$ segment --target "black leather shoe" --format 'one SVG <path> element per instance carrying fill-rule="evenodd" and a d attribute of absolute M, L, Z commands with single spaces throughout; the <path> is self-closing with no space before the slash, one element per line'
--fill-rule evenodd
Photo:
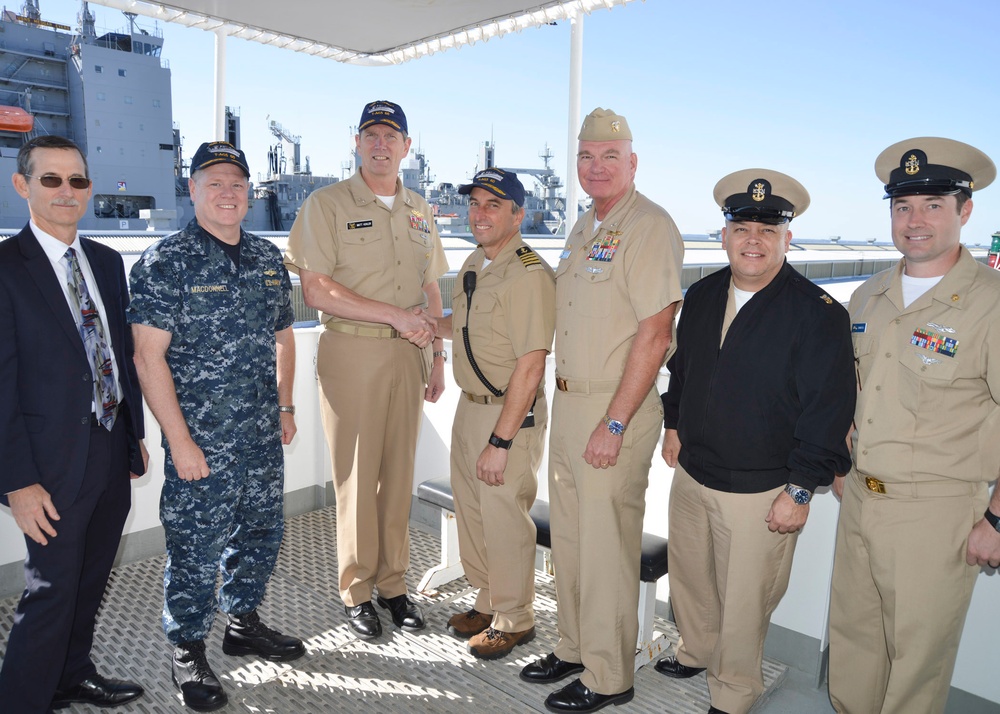
<path fill-rule="evenodd" d="M 655 663 L 654 668 L 657 672 L 669 677 L 679 679 L 684 679 L 692 677 L 705 671 L 705 668 L 690 667 L 679 663 L 675 657 L 666 657 Z"/>
<path fill-rule="evenodd" d="M 172 661 L 172 679 L 183 695 L 184 704 L 195 711 L 204 712 L 214 711 L 226 705 L 229 700 L 221 684 L 207 662 L 204 642 L 199 640 L 179 643 L 174 650 Z"/>
<path fill-rule="evenodd" d="M 421 611 L 417 605 L 404 594 L 390 598 L 377 597 L 376 601 L 380 606 L 389 610 L 394 624 L 401 629 L 408 631 L 422 630 L 426 625 Z"/>
<path fill-rule="evenodd" d="M 583 713 L 596 711 L 610 704 L 619 705 L 631 701 L 634 695 L 634 688 L 631 687 L 623 692 L 617 694 L 605 695 L 594 692 L 585 686 L 580 679 L 576 679 L 568 685 L 549 695 L 545 701 L 545 706 L 549 711 Z"/>
<path fill-rule="evenodd" d="M 728 714 L 722 710 L 718 709 L 714 706 L 710 706 L 710 709 L 708 710 L 708 714 Z"/>
<path fill-rule="evenodd" d="M 144 690 L 140 685 L 122 680 L 106 678 L 96 673 L 75 686 L 66 690 L 56 690 L 52 703 L 52 709 L 59 709 L 67 707 L 74 703 L 86 703 L 101 707 L 115 707 L 132 701 L 144 695 Z"/>
<path fill-rule="evenodd" d="M 553 653 L 549 653 L 540 659 L 525 666 L 521 671 L 519 677 L 524 681 L 532 683 L 550 683 L 559 681 L 570 675 L 583 672 L 585 668 L 583 664 L 564 661 L 560 659 Z"/>
<path fill-rule="evenodd" d="M 349 619 L 349 625 L 354 634 L 361 639 L 367 640 L 379 637 L 382 633 L 382 627 L 377 614 L 370 600 L 355 606 L 345 606 L 345 611 Z"/>
<path fill-rule="evenodd" d="M 268 627 L 261 622 L 255 609 L 243 615 L 229 615 L 229 622 L 225 631 L 223 642 L 223 652 L 228 655 L 258 655 L 267 660 L 279 662 L 295 660 L 305 654 L 305 647 L 300 639 L 284 635 Z"/>

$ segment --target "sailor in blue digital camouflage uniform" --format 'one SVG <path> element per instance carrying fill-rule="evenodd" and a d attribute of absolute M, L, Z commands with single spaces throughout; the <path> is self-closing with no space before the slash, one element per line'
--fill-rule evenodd
<path fill-rule="evenodd" d="M 276 560 L 283 531 L 283 444 L 289 443 L 296 432 L 292 391 L 294 360 L 290 282 L 277 247 L 240 229 L 247 210 L 249 170 L 243 152 L 223 141 L 203 144 L 193 158 L 189 185 L 196 216 L 186 228 L 150 246 L 131 272 L 132 303 L 128 312 L 136 344 L 135 361 L 141 384 L 148 390 L 147 402 L 162 429 L 166 460 L 160 510 L 166 538 L 163 627 L 174 648 L 172 674 L 187 706 L 198 711 L 211 711 L 226 705 L 227 695 L 206 661 L 204 641 L 214 620 L 216 575 L 223 571 L 217 602 L 228 618 L 222 650 L 229 655 L 255 654 L 273 661 L 288 661 L 304 654 L 303 643 L 261 624 L 257 611 Z"/>

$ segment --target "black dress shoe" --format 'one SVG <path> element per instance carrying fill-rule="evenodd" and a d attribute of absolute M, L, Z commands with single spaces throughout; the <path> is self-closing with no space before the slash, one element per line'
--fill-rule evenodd
<path fill-rule="evenodd" d="M 553 653 L 549 653 L 540 659 L 525 666 L 521 671 L 519 677 L 524 681 L 532 683 L 550 683 L 559 681 L 570 675 L 583 672 L 585 668 L 583 664 L 564 661 L 560 659 Z"/>
<path fill-rule="evenodd" d="M 204 642 L 199 640 L 179 643 L 174 650 L 172 661 L 172 679 L 183 695 L 184 704 L 195 711 L 204 712 L 213 711 L 227 705 L 228 699 L 221 684 L 207 662 Z"/>
<path fill-rule="evenodd" d="M 634 695 L 634 688 L 631 687 L 623 692 L 617 694 L 605 695 L 594 692 L 584 685 L 580 679 L 576 679 L 568 685 L 548 696 L 545 701 L 545 706 L 549 711 L 583 713 L 596 711 L 610 704 L 619 705 L 631 701 Z"/>
<path fill-rule="evenodd" d="M 708 714 L 726 714 L 728 713 L 713 706 L 710 706 L 710 709 L 708 710 Z"/>
<path fill-rule="evenodd" d="M 692 677 L 705 671 L 705 668 L 690 667 L 679 663 L 675 657 L 666 657 L 655 663 L 654 668 L 656 671 L 669 677 L 679 679 L 684 679 Z"/>
<path fill-rule="evenodd" d="M 225 631 L 223 642 L 223 652 L 228 655 L 258 655 L 267 660 L 280 662 L 294 660 L 305 654 L 305 647 L 300 639 L 284 635 L 268 627 L 261 622 L 255 609 L 243 615 L 229 615 L 229 622 Z"/>
<path fill-rule="evenodd" d="M 425 626 L 424 618 L 418 606 L 404 594 L 390 598 L 377 597 L 376 601 L 380 606 L 389 610 L 394 624 L 401 629 L 408 631 L 422 630 Z"/>
<path fill-rule="evenodd" d="M 56 690 L 52 703 L 52 709 L 64 708 L 74 703 L 86 703 L 102 707 L 115 707 L 137 699 L 143 695 L 144 689 L 137 684 L 121 680 L 106 678 L 96 673 L 75 686 L 66 690 Z"/>
<path fill-rule="evenodd" d="M 370 600 L 355 606 L 345 606 L 345 611 L 349 619 L 349 626 L 356 636 L 361 639 L 367 640 L 379 637 L 382 633 L 382 627 L 377 614 Z"/>

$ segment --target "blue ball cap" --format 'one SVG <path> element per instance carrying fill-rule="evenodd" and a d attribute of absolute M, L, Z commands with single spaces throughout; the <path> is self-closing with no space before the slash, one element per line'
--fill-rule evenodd
<path fill-rule="evenodd" d="M 458 192 L 463 195 L 469 195 L 474 187 L 480 187 L 493 193 L 504 200 L 511 200 L 520 207 L 524 207 L 525 191 L 516 173 L 497 168 L 491 167 L 478 172 L 473 178 L 471 183 L 459 187 Z"/>
<path fill-rule="evenodd" d="M 408 134 L 406 117 L 401 107 L 393 102 L 381 100 L 372 102 L 364 107 L 358 127 L 359 133 L 370 126 L 378 124 L 383 124 L 404 134 Z"/>
<path fill-rule="evenodd" d="M 246 177 L 250 178 L 250 172 L 244 152 L 226 141 L 216 141 L 203 143 L 196 152 L 190 167 L 190 174 L 215 164 L 226 163 L 235 165 L 242 169 Z"/>

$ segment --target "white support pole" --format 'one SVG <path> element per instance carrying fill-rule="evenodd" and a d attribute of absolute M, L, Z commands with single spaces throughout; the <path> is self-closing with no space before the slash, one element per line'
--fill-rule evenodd
<path fill-rule="evenodd" d="M 577 219 L 579 189 L 576 166 L 577 140 L 581 119 L 582 67 L 583 43 L 583 15 L 577 14 L 570 19 L 571 29 L 570 64 L 568 116 L 567 166 L 566 173 L 566 236 L 568 237 Z"/>
<path fill-rule="evenodd" d="M 223 26 L 215 30 L 215 89 L 214 98 L 215 120 L 215 140 L 225 140 L 225 91 L 226 69 L 226 43 L 228 32 Z"/>

